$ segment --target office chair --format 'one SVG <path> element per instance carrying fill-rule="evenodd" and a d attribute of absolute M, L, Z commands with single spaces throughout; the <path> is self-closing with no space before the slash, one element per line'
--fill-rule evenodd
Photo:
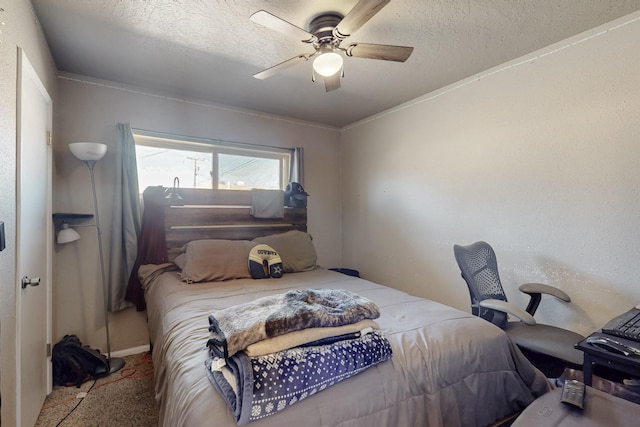
<path fill-rule="evenodd" d="M 584 339 L 580 334 L 552 326 L 537 323 L 533 317 L 544 294 L 548 294 L 567 302 L 571 301 L 570 297 L 558 288 L 538 283 L 529 283 L 521 285 L 519 289 L 530 296 L 529 304 L 525 310 L 508 303 L 500 281 L 495 253 L 491 246 L 485 242 L 480 241 L 467 246 L 454 245 L 454 254 L 462 275 L 469 289 L 471 300 L 472 313 L 502 328 L 512 340 L 530 360 L 538 368 L 550 378 L 558 377 L 565 368 L 583 369 L 583 353 L 574 348 L 575 344 Z M 517 317 L 521 321 L 508 321 L 508 314 Z"/>

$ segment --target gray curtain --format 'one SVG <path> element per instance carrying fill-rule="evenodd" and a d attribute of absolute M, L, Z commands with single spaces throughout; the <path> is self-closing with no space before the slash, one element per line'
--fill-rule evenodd
<path fill-rule="evenodd" d="M 112 313 L 133 305 L 125 300 L 125 294 L 131 271 L 135 263 L 137 252 L 137 244 L 141 226 L 140 201 L 136 159 L 135 144 L 130 124 L 118 123 L 119 141 L 117 151 L 116 174 L 113 205 L 113 219 L 111 237 L 109 269 L 109 295 L 108 308 Z"/>
<path fill-rule="evenodd" d="M 290 165 L 290 182 L 296 182 L 300 184 L 304 187 L 304 174 L 303 151 L 303 147 L 297 147 L 292 150 L 292 159 Z"/>

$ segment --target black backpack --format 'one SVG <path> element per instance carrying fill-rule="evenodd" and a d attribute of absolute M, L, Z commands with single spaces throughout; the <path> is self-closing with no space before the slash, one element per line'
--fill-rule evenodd
<path fill-rule="evenodd" d="M 83 383 L 91 379 L 96 379 L 109 373 L 109 365 L 106 357 L 97 350 L 91 349 L 89 346 L 83 345 L 76 335 L 65 335 L 58 343 L 54 345 L 52 352 L 53 378 L 55 385 L 66 386 L 74 385 L 78 387 Z"/>

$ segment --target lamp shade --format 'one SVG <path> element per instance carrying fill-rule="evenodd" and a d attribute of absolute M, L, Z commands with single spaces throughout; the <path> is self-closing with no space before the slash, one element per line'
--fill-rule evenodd
<path fill-rule="evenodd" d="M 78 142 L 76 143 L 70 143 L 69 146 L 70 151 L 79 159 L 83 161 L 96 161 L 101 159 L 105 154 L 108 147 L 104 144 L 99 143 L 83 142 Z"/>
<path fill-rule="evenodd" d="M 64 244 L 72 242 L 80 239 L 80 235 L 72 228 L 67 223 L 63 223 L 57 237 L 57 244 Z"/>
<path fill-rule="evenodd" d="M 316 57 L 313 63 L 313 67 L 316 72 L 321 75 L 325 77 L 331 76 L 337 73 L 342 69 L 343 63 L 343 59 L 341 55 L 337 53 L 333 52 L 328 52 L 320 55 Z"/>

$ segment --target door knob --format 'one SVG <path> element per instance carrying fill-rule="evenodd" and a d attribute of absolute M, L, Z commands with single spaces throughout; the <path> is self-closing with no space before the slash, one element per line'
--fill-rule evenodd
<path fill-rule="evenodd" d="M 21 280 L 21 285 L 22 289 L 24 289 L 28 286 L 38 286 L 40 283 L 40 277 L 34 277 L 30 278 L 26 276 L 24 276 Z"/>

